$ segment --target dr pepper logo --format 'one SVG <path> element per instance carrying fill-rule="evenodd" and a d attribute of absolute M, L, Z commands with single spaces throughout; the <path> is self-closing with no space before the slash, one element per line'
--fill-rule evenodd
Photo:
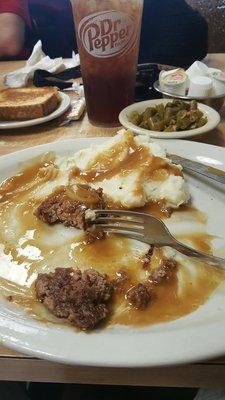
<path fill-rule="evenodd" d="M 125 13 L 112 10 L 93 14 L 86 17 L 81 20 L 78 27 L 78 35 L 83 45 L 87 52 L 95 57 L 109 57 L 127 52 L 134 44 L 136 37 L 136 30 L 135 21 L 133 17 Z"/>

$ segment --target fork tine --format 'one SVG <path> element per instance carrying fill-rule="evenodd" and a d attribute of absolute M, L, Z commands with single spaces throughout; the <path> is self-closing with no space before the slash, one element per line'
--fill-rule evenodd
<path fill-rule="evenodd" d="M 142 221 L 143 219 L 143 215 L 142 213 L 120 210 L 112 210 L 105 209 L 101 210 L 94 210 L 94 211 L 97 216 L 97 217 L 101 215 L 104 217 L 104 215 L 108 216 L 117 215 L 115 216 L 119 216 L 121 215 L 122 217 L 127 216 L 129 216 L 133 218 L 137 218 Z"/>
<path fill-rule="evenodd" d="M 144 225 L 139 221 L 136 221 L 128 219 L 119 218 L 113 217 L 97 217 L 97 219 L 93 221 L 94 224 L 96 220 L 97 224 L 99 222 L 112 222 L 125 223 L 129 225 L 133 225 L 142 226 Z"/>
<path fill-rule="evenodd" d="M 110 224 L 97 224 L 97 226 L 102 228 L 105 229 L 114 229 L 122 231 L 132 232 L 136 234 L 143 234 L 143 232 L 142 232 L 144 228 L 140 227 L 141 228 L 135 228 L 118 225 Z"/>
<path fill-rule="evenodd" d="M 132 233 L 120 230 L 112 229 L 111 228 L 109 229 L 106 228 L 105 231 L 109 233 L 122 235 L 127 237 L 128 238 L 132 239 L 146 243 L 146 242 L 143 235 L 137 233 L 136 235 L 136 233 Z"/>

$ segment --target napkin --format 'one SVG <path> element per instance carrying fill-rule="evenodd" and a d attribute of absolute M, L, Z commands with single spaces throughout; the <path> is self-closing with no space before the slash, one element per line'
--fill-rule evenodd
<path fill-rule="evenodd" d="M 17 87 L 23 87 L 27 85 L 29 79 L 33 79 L 34 73 L 37 70 L 44 70 L 50 73 L 59 73 L 66 70 L 66 69 L 75 67 L 80 64 L 79 55 L 72 52 L 72 59 L 68 61 L 63 59 L 62 57 L 52 59 L 43 52 L 42 47 L 42 42 L 39 40 L 35 45 L 33 49 L 32 53 L 30 57 L 27 61 L 24 67 L 9 73 L 4 76 L 4 84 L 7 86 L 16 88 Z"/>

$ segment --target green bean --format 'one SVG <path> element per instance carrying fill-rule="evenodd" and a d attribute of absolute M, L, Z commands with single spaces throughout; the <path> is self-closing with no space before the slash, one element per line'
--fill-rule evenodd
<path fill-rule="evenodd" d="M 170 132 L 194 129 L 203 126 L 207 123 L 207 117 L 205 117 L 203 112 L 198 109 L 198 105 L 196 100 L 192 100 L 191 102 L 184 102 L 180 99 L 174 99 L 173 101 L 169 102 L 164 105 L 164 103 L 159 103 L 152 107 L 147 107 L 141 114 L 137 111 L 133 111 L 130 116 L 130 121 L 135 125 L 148 130 Z"/>
<path fill-rule="evenodd" d="M 130 118 L 130 122 L 134 123 L 133 124 L 138 126 L 141 121 L 141 117 L 139 113 L 137 111 L 133 111 L 131 114 Z"/>

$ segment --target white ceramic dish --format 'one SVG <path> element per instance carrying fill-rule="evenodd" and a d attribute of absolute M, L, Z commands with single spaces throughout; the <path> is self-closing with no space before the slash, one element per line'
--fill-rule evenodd
<path fill-rule="evenodd" d="M 208 74 L 206 75 L 209 76 L 213 79 L 213 88 L 212 95 L 208 98 L 204 96 L 198 96 L 182 95 L 169 92 L 163 90 L 160 84 L 159 80 L 155 81 L 153 86 L 155 90 L 169 97 L 173 97 L 178 98 L 185 100 L 190 100 L 195 99 L 201 102 L 203 102 L 206 100 L 210 100 L 221 99 L 225 97 L 225 88 L 223 83 L 213 77 L 212 74 L 214 72 L 220 72 L 221 70 L 217 68 L 208 68 L 209 75 Z M 199 76 L 197 71 L 197 73 L 193 75 L 191 72 L 192 77 L 197 76 Z M 206 76 L 203 72 L 202 76 Z"/>
<path fill-rule="evenodd" d="M 170 99 L 170 100 L 174 98 L 181 99 L 184 101 L 189 101 L 194 99 L 203 104 L 205 104 L 210 107 L 220 112 L 224 102 L 225 93 L 215 95 L 207 98 L 203 97 L 192 97 L 180 95 L 176 95 L 169 93 L 165 91 L 160 88 L 159 80 L 158 80 L 154 82 L 153 86 L 155 90 L 162 94 L 165 99 Z"/>
<path fill-rule="evenodd" d="M 42 124 L 58 117 L 64 113 L 69 107 L 71 103 L 70 97 L 66 94 L 62 92 L 59 92 L 60 98 L 61 96 L 61 101 L 56 110 L 50 114 L 44 117 L 23 121 L 0 121 L 0 129 L 15 129 L 27 127 Z"/>
<path fill-rule="evenodd" d="M 217 111 L 216 111 L 210 107 L 200 103 L 198 103 L 198 108 L 207 116 L 208 122 L 203 126 L 199 128 L 190 130 L 186 130 L 177 132 L 158 132 L 145 129 L 139 127 L 130 122 L 129 119 L 130 116 L 133 111 L 143 112 L 147 107 L 151 107 L 163 102 L 165 104 L 172 101 L 171 100 L 163 99 L 156 99 L 154 100 L 149 100 L 133 104 L 129 106 L 122 110 L 119 116 L 119 120 L 122 125 L 126 128 L 131 130 L 137 134 L 148 135 L 153 138 L 168 139 L 172 139 L 185 138 L 193 136 L 200 135 L 209 131 L 215 128 L 219 124 L 220 120 L 220 116 Z"/>
<path fill-rule="evenodd" d="M 34 356 L 64 363 L 84 365 L 122 367 L 160 366 L 195 361 L 225 354 L 225 288 L 221 285 L 208 301 L 196 311 L 186 316 L 171 322 L 158 324 L 140 329 L 133 329 L 119 326 L 89 333 L 77 332 L 67 327 L 43 324 L 33 320 L 24 313 L 22 309 L 0 298 L 0 338 L 3 344 Z M 213 243 L 216 249 L 225 247 L 225 215 L 222 211 L 224 206 L 225 196 L 225 188 L 210 181 L 192 175 L 186 175 L 191 192 L 193 204 L 208 215 L 207 231 L 218 238 Z M 76 151 L 94 144 L 99 144 L 107 138 L 96 138 L 78 139 L 51 143 L 43 145 L 0 157 L 0 181 L 18 172 L 21 163 L 47 151 L 54 151 L 63 156 L 72 154 Z M 159 140 L 160 144 L 164 146 L 168 151 L 225 170 L 224 148 L 193 142 L 173 140 L 169 141 Z M 171 231 L 184 228 L 182 219 L 178 224 L 170 227 Z M 194 223 L 191 229 L 198 229 Z"/>

